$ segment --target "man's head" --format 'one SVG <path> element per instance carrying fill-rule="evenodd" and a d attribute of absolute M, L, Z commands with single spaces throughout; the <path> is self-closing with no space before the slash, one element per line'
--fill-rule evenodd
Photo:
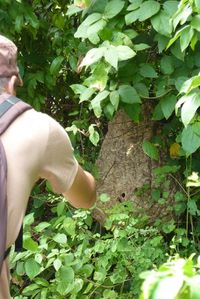
<path fill-rule="evenodd" d="M 13 42 L 7 38 L 1 35 L 0 36 L 0 93 L 5 92 L 9 92 L 7 93 L 14 94 L 15 92 L 15 87 L 18 86 L 22 86 L 22 80 L 19 73 L 19 68 L 18 70 L 16 59 L 17 61 L 17 48 Z"/>

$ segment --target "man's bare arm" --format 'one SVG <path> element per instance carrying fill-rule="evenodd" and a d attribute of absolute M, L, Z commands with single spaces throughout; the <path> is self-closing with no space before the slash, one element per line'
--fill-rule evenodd
<path fill-rule="evenodd" d="M 83 170 L 79 165 L 78 170 L 76 176 L 73 183 L 71 187 L 67 192 L 63 194 L 75 208 L 88 208 L 92 207 L 96 200 L 96 185 L 94 177 L 88 172 Z"/>

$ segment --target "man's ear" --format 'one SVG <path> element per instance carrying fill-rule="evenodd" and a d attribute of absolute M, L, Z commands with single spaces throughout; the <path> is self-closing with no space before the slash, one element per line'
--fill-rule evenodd
<path fill-rule="evenodd" d="M 16 91 L 17 79 L 18 81 L 17 76 L 13 75 L 10 79 L 6 87 L 5 86 L 5 90 L 8 94 L 15 95 L 16 95 Z"/>

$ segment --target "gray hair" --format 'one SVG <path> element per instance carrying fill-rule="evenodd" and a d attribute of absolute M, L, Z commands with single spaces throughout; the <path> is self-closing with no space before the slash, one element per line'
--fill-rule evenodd
<path fill-rule="evenodd" d="M 5 88 L 7 85 L 10 79 L 9 77 L 0 77 L 0 93 L 1 95 L 4 91 L 5 93 Z"/>

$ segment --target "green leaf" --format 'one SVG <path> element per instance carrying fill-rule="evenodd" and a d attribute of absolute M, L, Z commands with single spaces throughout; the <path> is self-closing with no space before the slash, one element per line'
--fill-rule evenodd
<path fill-rule="evenodd" d="M 104 113 L 106 117 L 110 120 L 111 120 L 115 111 L 115 109 L 111 103 L 109 103 L 105 106 L 104 107 Z"/>
<path fill-rule="evenodd" d="M 119 60 L 120 61 L 128 60 L 129 59 L 133 58 L 136 54 L 130 47 L 121 45 L 119 46 L 116 47 L 116 48 Z"/>
<path fill-rule="evenodd" d="M 99 118 L 101 115 L 102 111 L 101 106 L 101 102 L 109 95 L 109 91 L 104 90 L 104 91 L 101 92 L 97 94 L 95 98 L 91 101 L 91 105 L 93 109 L 96 116 L 97 117 Z"/>
<path fill-rule="evenodd" d="M 166 49 L 168 49 L 180 36 L 183 31 L 190 27 L 191 26 L 187 25 L 185 26 L 176 32 L 176 33 L 173 38 L 171 38 L 167 45 Z"/>
<path fill-rule="evenodd" d="M 35 241 L 30 237 L 29 238 L 25 238 L 23 242 L 23 247 L 27 250 L 31 250 L 29 251 L 36 252 L 38 249 L 38 243 Z"/>
<path fill-rule="evenodd" d="M 195 4 L 198 9 L 200 9 L 200 0 L 194 0 Z"/>
<path fill-rule="evenodd" d="M 186 29 L 182 31 L 180 37 L 180 43 L 182 53 L 186 48 L 187 48 L 190 43 L 194 33 L 194 31 L 190 25 L 189 27 L 185 28 Z"/>
<path fill-rule="evenodd" d="M 187 202 L 188 212 L 193 216 L 198 215 L 198 208 L 195 200 L 190 200 Z"/>
<path fill-rule="evenodd" d="M 142 146 L 144 153 L 152 159 L 154 160 L 158 160 L 159 158 L 159 154 L 157 149 L 154 144 L 148 141 L 144 141 Z"/>
<path fill-rule="evenodd" d="M 150 46 L 146 44 L 142 43 L 134 45 L 134 49 L 137 51 L 140 51 L 150 48 Z"/>
<path fill-rule="evenodd" d="M 40 233 L 46 228 L 52 225 L 48 222 L 41 222 L 33 229 L 37 232 Z"/>
<path fill-rule="evenodd" d="M 41 266 L 32 258 L 30 259 L 28 259 L 25 263 L 25 269 L 27 276 L 31 279 L 32 279 L 39 274 L 41 270 Z"/>
<path fill-rule="evenodd" d="M 57 234 L 53 237 L 53 239 L 54 241 L 60 244 L 66 244 L 67 242 L 67 236 L 65 234 L 59 233 Z"/>
<path fill-rule="evenodd" d="M 70 17 L 74 14 L 78 13 L 78 12 L 82 11 L 82 8 L 78 7 L 74 5 L 70 5 L 67 11 L 67 14 L 66 15 Z"/>
<path fill-rule="evenodd" d="M 171 233 L 176 227 L 175 223 L 174 225 L 174 220 L 170 220 L 172 221 L 169 221 L 163 224 L 162 227 L 163 232 L 167 234 Z"/>
<path fill-rule="evenodd" d="M 62 261 L 61 263 L 60 259 L 55 259 L 57 260 L 54 260 L 53 264 L 56 271 L 58 271 L 62 265 Z"/>
<path fill-rule="evenodd" d="M 123 107 L 125 111 L 130 118 L 130 120 L 131 118 L 134 122 L 139 123 L 140 119 L 141 109 L 141 104 L 127 104 L 123 105 Z"/>
<path fill-rule="evenodd" d="M 153 113 L 152 120 L 160 120 L 164 118 L 164 116 L 161 106 L 161 102 L 159 102 L 154 109 Z"/>
<path fill-rule="evenodd" d="M 192 28 L 193 28 L 200 32 L 200 15 L 195 15 L 192 19 L 190 25 L 191 23 Z"/>
<path fill-rule="evenodd" d="M 175 108 L 176 102 L 177 100 L 175 95 L 168 95 L 163 98 L 162 99 L 160 102 L 162 111 L 166 119 L 168 119 L 171 115 L 173 112 Z"/>
<path fill-rule="evenodd" d="M 94 129 L 94 125 L 90 125 L 88 130 L 89 132 L 89 139 L 92 143 L 93 145 L 97 146 L 98 143 L 100 138 L 99 137 L 99 133 Z"/>
<path fill-rule="evenodd" d="M 160 5 L 157 1 L 149 0 L 144 2 L 143 2 L 140 7 L 139 11 L 140 17 L 139 16 L 139 21 L 143 21 L 151 17 L 157 13 L 160 9 Z"/>
<path fill-rule="evenodd" d="M 184 151 L 189 155 L 195 152 L 200 146 L 200 136 L 199 136 L 195 134 L 191 125 L 188 125 L 187 127 L 183 129 L 183 131 L 181 135 L 181 140 Z"/>
<path fill-rule="evenodd" d="M 161 70 L 163 73 L 164 74 L 170 75 L 171 74 L 174 72 L 174 64 L 171 56 L 166 56 L 166 55 L 162 57 L 160 61 Z"/>
<path fill-rule="evenodd" d="M 125 103 L 132 104 L 137 103 L 141 103 L 141 100 L 137 92 L 134 87 L 133 87 L 129 85 L 122 85 L 120 86 L 118 91 L 121 98 L 121 101 Z"/>
<path fill-rule="evenodd" d="M 197 123 L 192 124 L 192 126 L 194 133 L 198 135 L 199 137 L 200 135 L 200 123 L 199 122 L 195 122 Z"/>
<path fill-rule="evenodd" d="M 112 298 L 113 299 L 117 299 L 118 297 L 118 293 L 113 290 L 104 290 L 102 299 L 108 299 Z"/>
<path fill-rule="evenodd" d="M 177 26 L 180 22 L 180 25 L 186 24 L 185 23 L 189 17 L 192 13 L 192 8 L 190 4 L 191 3 L 189 3 L 185 5 L 181 5 L 179 9 L 177 11 L 175 15 L 174 17 L 173 15 L 173 22 L 174 28 L 175 30 Z"/>
<path fill-rule="evenodd" d="M 128 6 L 127 10 L 129 11 L 134 10 L 140 7 L 141 4 L 143 0 L 134 0 L 133 3 Z"/>
<path fill-rule="evenodd" d="M 86 38 L 88 37 L 87 32 L 87 31 L 89 27 L 89 26 L 98 21 L 101 20 L 102 16 L 100 13 L 94 13 L 90 15 L 89 15 L 81 24 L 78 28 L 74 36 L 76 37 L 74 38 Z"/>
<path fill-rule="evenodd" d="M 61 201 L 63 202 L 58 203 L 56 210 L 57 210 L 57 215 L 60 216 L 61 216 L 65 208 L 65 204 L 66 206 L 65 202 Z"/>
<path fill-rule="evenodd" d="M 61 280 L 67 282 L 67 284 L 70 284 L 74 279 L 74 270 L 71 268 L 73 267 L 63 266 L 59 269 L 59 276 Z"/>
<path fill-rule="evenodd" d="M 129 25 L 133 23 L 139 18 L 140 14 L 140 10 L 139 9 L 135 11 L 133 11 L 131 12 L 126 15 L 125 18 L 126 25 Z"/>
<path fill-rule="evenodd" d="M 200 106 L 200 93 L 195 92 L 193 93 L 192 93 L 187 96 L 185 96 L 185 100 L 186 99 L 182 107 L 181 112 L 181 118 L 184 125 L 187 126 L 190 122 L 194 116 L 197 110 Z"/>
<path fill-rule="evenodd" d="M 118 68 L 118 53 L 116 47 L 112 46 L 110 46 L 105 52 L 104 56 L 106 61 L 116 69 Z"/>
<path fill-rule="evenodd" d="M 157 78 L 157 74 L 153 67 L 154 66 L 152 66 L 149 64 L 142 64 L 140 67 L 139 71 L 142 76 L 148 78 Z"/>
<path fill-rule="evenodd" d="M 51 64 L 50 69 L 50 73 L 53 75 L 57 75 L 60 69 L 60 67 L 64 59 L 64 58 L 63 56 L 59 56 L 55 58 Z"/>
<path fill-rule="evenodd" d="M 106 25 L 106 21 L 104 19 L 100 19 L 100 20 L 93 24 L 88 27 L 87 32 L 87 37 L 89 38 L 96 34 L 103 29 Z M 95 45 L 98 42 L 94 42 Z"/>
<path fill-rule="evenodd" d="M 161 10 L 159 13 L 152 18 L 151 19 L 151 23 L 154 29 L 159 33 L 166 36 L 170 36 L 170 35 L 172 31 L 172 24 L 171 20 L 169 16 L 165 11 Z"/>
<path fill-rule="evenodd" d="M 37 284 L 32 284 L 28 286 L 23 289 L 22 294 L 26 296 L 31 296 L 32 295 L 34 290 L 38 289 L 41 287 Z"/>
<path fill-rule="evenodd" d="M 186 93 L 186 94 L 190 93 L 191 90 L 199 86 L 200 86 L 200 75 L 196 76 L 195 76 L 187 80 L 183 83 L 181 88 L 180 93 Z"/>
<path fill-rule="evenodd" d="M 87 66 L 88 66 L 98 61 L 104 56 L 105 48 L 106 47 L 101 47 L 103 48 L 94 48 L 88 51 L 86 55 L 82 61 L 80 65 L 80 67 Z"/>
<path fill-rule="evenodd" d="M 121 0 L 112 0 L 110 1 L 109 1 L 105 8 L 104 15 L 104 17 L 110 19 L 114 17 L 118 14 L 119 14 L 122 9 L 123 9 L 125 2 Z"/>
<path fill-rule="evenodd" d="M 119 102 L 119 95 L 118 91 L 114 90 L 116 91 L 112 91 L 110 94 L 110 101 L 113 106 L 114 106 L 116 112 L 118 110 Z"/>
<path fill-rule="evenodd" d="M 93 88 L 88 88 L 84 90 L 82 94 L 81 92 L 79 104 L 85 101 L 88 101 L 94 93 L 95 91 L 95 89 Z"/>
<path fill-rule="evenodd" d="M 63 225 L 64 228 L 67 234 L 73 237 L 75 236 L 76 232 L 76 224 L 75 220 L 69 217 L 68 217 L 66 218 L 65 219 Z"/>
<path fill-rule="evenodd" d="M 82 94 L 87 88 L 84 86 L 80 84 L 72 84 L 74 85 L 70 85 L 71 89 L 73 90 L 75 94 Z"/>
<path fill-rule="evenodd" d="M 170 0 L 169 1 L 165 1 L 163 4 L 164 11 L 171 17 L 172 16 L 177 12 L 179 2 L 178 1 Z"/>

